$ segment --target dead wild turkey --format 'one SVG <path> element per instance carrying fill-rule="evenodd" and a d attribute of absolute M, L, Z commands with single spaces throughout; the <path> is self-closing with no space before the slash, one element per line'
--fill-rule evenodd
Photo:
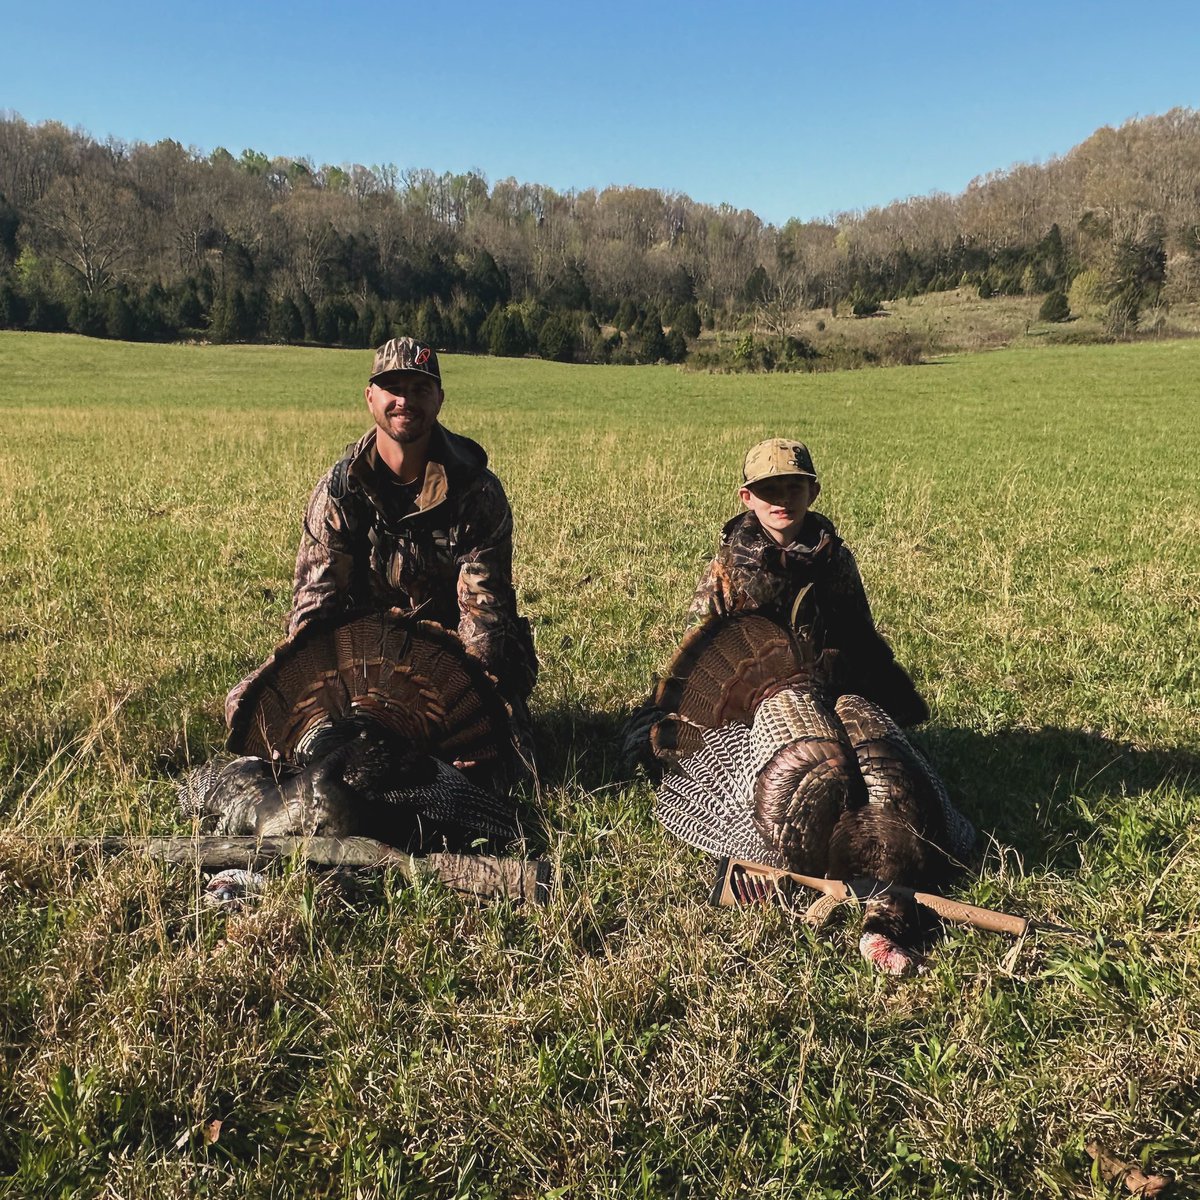
<path fill-rule="evenodd" d="M 803 642 L 767 616 L 745 614 L 714 618 L 692 631 L 681 645 L 655 695 L 654 706 L 663 715 L 650 730 L 651 751 L 669 768 L 659 788 L 655 817 L 688 843 L 717 856 L 729 855 L 806 874 L 847 879 L 869 876 L 918 888 L 933 888 L 944 882 L 974 840 L 974 829 L 953 807 L 936 773 L 881 707 L 856 695 L 832 695 L 832 660 L 810 656 Z M 915 906 L 894 896 L 867 903 L 859 949 L 875 967 L 894 975 L 912 970 L 918 961 L 910 946 L 918 927 Z"/>
<path fill-rule="evenodd" d="M 227 707 L 230 757 L 204 764 L 188 775 L 180 788 L 180 805 L 216 834 L 371 836 L 408 850 L 463 849 L 479 838 L 502 843 L 520 836 L 514 804 L 496 797 L 520 771 L 508 709 L 483 666 L 465 651 L 456 635 L 431 622 L 415 620 L 396 611 L 311 621 L 282 643 L 268 660 L 231 694 Z"/>

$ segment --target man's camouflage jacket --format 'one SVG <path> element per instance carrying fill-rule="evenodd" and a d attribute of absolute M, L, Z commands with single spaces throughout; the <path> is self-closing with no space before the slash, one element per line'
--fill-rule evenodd
<path fill-rule="evenodd" d="M 399 608 L 457 631 L 467 649 L 484 663 L 510 695 L 525 699 L 534 685 L 538 668 L 528 622 L 518 616 L 512 580 L 512 512 L 499 479 L 487 469 L 487 453 L 474 441 L 438 426 L 434 428 L 424 480 L 414 498 L 381 463 L 375 443 L 376 429 L 369 430 L 319 481 L 308 504 L 297 558 L 289 635 L 317 614 L 364 609 Z"/>

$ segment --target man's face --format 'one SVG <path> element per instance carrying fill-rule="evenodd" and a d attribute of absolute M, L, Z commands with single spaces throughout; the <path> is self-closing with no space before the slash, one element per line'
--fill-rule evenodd
<path fill-rule="evenodd" d="M 384 382 L 368 385 L 365 392 L 367 405 L 380 431 L 395 442 L 406 445 L 419 441 L 430 433 L 443 401 L 444 394 L 436 379 L 431 376 L 417 372 L 406 372 L 385 378 Z"/>
<path fill-rule="evenodd" d="M 821 489 L 817 481 L 805 476 L 781 476 L 759 481 L 750 486 L 742 487 L 739 494 L 744 504 L 756 517 L 763 528 L 773 540 L 782 545 L 790 543 L 798 534 L 811 504 Z"/>

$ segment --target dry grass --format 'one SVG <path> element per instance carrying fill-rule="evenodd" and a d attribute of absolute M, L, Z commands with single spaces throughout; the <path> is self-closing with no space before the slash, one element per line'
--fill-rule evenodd
<path fill-rule="evenodd" d="M 1196 343 L 1011 351 L 922 368 L 772 379 L 450 358 L 447 422 L 486 443 L 518 513 L 518 589 L 535 621 L 544 674 L 535 697 L 545 789 L 531 801 L 557 874 L 556 898 L 546 910 L 479 909 L 386 875 L 334 877 L 281 870 L 258 909 L 235 915 L 202 909 L 197 876 L 132 858 L 74 861 L 29 835 L 175 829 L 171 776 L 219 746 L 221 695 L 279 636 L 302 500 L 317 475 L 360 429 L 361 354 L 280 349 L 125 346 L 61 337 L 0 335 L 0 420 L 0 1006 L 0 1193 L 16 1196 L 861 1196 L 1097 1195 L 1082 1148 L 1089 1135 L 1195 1178 L 1200 1155 L 1200 841 L 1195 834 L 1200 566 L 1193 383 L 1200 360 Z M 709 866 L 652 824 L 648 786 L 619 777 L 616 728 L 676 643 L 686 598 L 733 500 L 739 453 L 756 438 L 791 431 L 808 437 L 824 479 L 823 503 L 857 551 L 878 616 L 935 707 L 924 741 L 986 838 L 963 897 L 1096 930 L 1085 943 L 949 931 L 916 981 L 877 979 L 855 955 L 853 919 L 814 936 L 777 913 L 729 913 L 704 906 Z"/>
<path fill-rule="evenodd" d="M 983 301 L 971 287 L 886 301 L 879 312 L 869 317 L 854 317 L 845 303 L 836 316 L 827 308 L 799 311 L 790 332 L 808 342 L 822 357 L 821 362 L 842 366 L 863 365 L 868 354 L 885 363 L 899 361 L 898 356 L 908 349 L 928 361 L 942 355 L 978 352 L 1010 347 L 1027 348 L 1065 344 L 1084 345 L 1108 341 L 1101 313 L 1073 314 L 1069 321 L 1056 324 L 1043 321 L 1037 316 L 1044 296 L 997 296 Z M 1200 303 L 1182 303 L 1145 312 L 1137 338 L 1150 341 L 1200 336 Z M 705 333 L 699 342 L 701 349 L 719 342 L 732 345 L 741 334 Z"/>

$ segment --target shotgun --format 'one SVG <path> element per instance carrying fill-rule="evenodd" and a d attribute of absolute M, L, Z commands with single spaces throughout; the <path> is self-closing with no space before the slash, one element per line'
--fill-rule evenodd
<path fill-rule="evenodd" d="M 1082 937 L 1088 936 L 1085 932 L 1056 924 L 1034 920 L 952 900 L 942 896 L 871 878 L 863 878 L 851 881 L 814 877 L 730 857 L 721 859 L 710 899 L 715 906 L 731 906 L 765 902 L 788 896 L 794 883 L 823 893 L 837 903 L 862 902 L 890 895 L 905 897 L 931 910 L 944 919 L 994 932 L 1023 936 L 1034 931 L 1052 932 Z"/>
<path fill-rule="evenodd" d="M 413 855 L 368 837 L 334 837 L 174 836 L 112 837 L 66 840 L 61 843 L 75 853 L 96 852 L 106 854 L 139 851 L 164 862 L 196 866 L 208 870 L 241 869 L 252 870 L 277 860 L 294 857 L 316 866 L 396 870 L 410 882 L 434 880 L 458 894 L 482 901 L 503 899 L 540 906 L 549 900 L 551 871 L 549 861 L 497 857 L 479 854 L 434 853 Z"/>

